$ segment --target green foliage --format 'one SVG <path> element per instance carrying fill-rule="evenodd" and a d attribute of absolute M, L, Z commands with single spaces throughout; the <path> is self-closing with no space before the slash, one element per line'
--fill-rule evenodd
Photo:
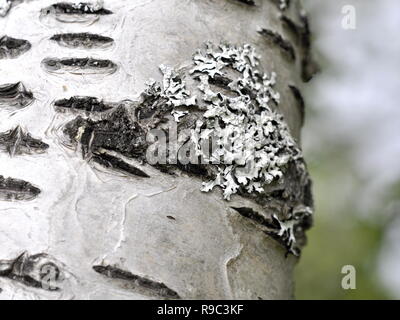
<path fill-rule="evenodd" d="M 328 155 L 320 155 L 318 163 L 311 163 L 309 168 L 314 181 L 314 193 L 316 202 L 315 225 L 308 233 L 308 244 L 304 249 L 295 273 L 296 285 L 296 299 L 385 299 L 390 298 L 380 286 L 376 273 L 376 264 L 377 254 L 380 247 L 385 225 L 384 222 L 368 221 L 357 212 L 357 203 L 358 199 L 353 193 L 361 184 L 356 177 L 351 176 L 352 170 L 349 166 L 342 146 L 336 146 L 333 153 Z M 356 269 L 356 290 L 344 290 L 341 286 L 341 282 L 344 275 L 340 271 L 344 265 L 353 265 Z"/>

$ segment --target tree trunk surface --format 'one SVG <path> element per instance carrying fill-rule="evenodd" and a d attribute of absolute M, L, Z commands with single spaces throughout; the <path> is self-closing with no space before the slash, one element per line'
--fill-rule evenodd
<path fill-rule="evenodd" d="M 0 171 L 0 299 L 292 299 L 294 290 L 293 270 L 305 240 L 304 232 L 311 225 L 312 203 L 309 180 L 299 146 L 305 106 L 298 88 L 311 77 L 313 65 L 310 58 L 308 24 L 298 1 L 174 0 L 106 1 L 102 6 L 113 13 L 96 12 L 72 15 L 45 9 L 55 1 L 29 1 L 14 3 L 0 20 L 0 30 L 6 36 L 29 41 L 31 47 L 24 49 L 21 43 L 14 53 L 9 47 L 0 62 Z M 241 185 L 236 166 L 220 165 L 150 164 L 145 155 L 144 135 L 153 129 L 174 125 L 205 136 L 216 122 L 224 122 L 221 131 L 229 127 L 226 114 L 216 115 L 221 108 L 236 115 L 228 121 L 236 121 L 246 134 L 250 129 L 243 123 L 259 123 L 260 113 L 269 117 L 270 137 L 265 166 L 269 173 L 251 178 L 248 174 Z M 69 104 L 58 108 L 55 101 L 80 96 L 96 97 L 103 112 L 85 111 Z M 85 32 L 114 39 L 110 46 L 105 39 L 88 39 L 94 45 L 75 45 L 67 39 L 50 38 L 57 34 Z M 79 58 L 108 59 L 104 66 L 75 65 L 72 71 L 58 59 Z M 247 96 L 245 106 L 256 105 L 255 113 L 233 110 L 241 106 L 237 99 Z M 129 113 L 133 122 L 122 129 L 125 113 Z M 247 145 L 253 137 L 238 136 L 242 144 Z M 222 172 L 223 179 L 219 185 L 216 177 Z M 201 83 L 211 90 L 208 97 Z M 251 86 L 242 83 L 247 80 L 254 82 Z M 199 120 L 204 125 L 196 129 Z M 20 84 L 10 89 L 9 84 Z M 259 102 L 260 97 L 270 101 Z"/>

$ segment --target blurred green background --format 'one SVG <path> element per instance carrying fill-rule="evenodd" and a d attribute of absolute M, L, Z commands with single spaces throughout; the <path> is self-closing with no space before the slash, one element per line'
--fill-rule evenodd
<path fill-rule="evenodd" d="M 314 226 L 308 233 L 308 244 L 304 250 L 296 270 L 296 299 L 400 299 L 400 221 L 399 216 L 400 178 L 400 78 L 398 74 L 400 67 L 400 44 L 397 34 L 400 29 L 400 0 L 351 0 L 343 1 L 309 0 L 304 3 L 309 13 L 314 34 L 314 47 L 323 72 L 304 88 L 308 105 L 307 118 L 303 133 L 303 148 L 314 183 L 314 192 L 316 209 Z M 353 265 L 356 269 L 356 290 L 344 290 L 341 286 L 342 277 L 341 270 L 344 265 Z M 353 31 L 342 28 L 343 10 L 344 5 L 352 5 L 356 13 L 356 27 Z"/>

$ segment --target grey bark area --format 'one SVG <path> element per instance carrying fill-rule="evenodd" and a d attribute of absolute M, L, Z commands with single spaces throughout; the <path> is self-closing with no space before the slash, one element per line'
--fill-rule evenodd
<path fill-rule="evenodd" d="M 106 1 L 102 4 L 76 5 L 43 1 L 3 1 L 8 7 L 1 8 L 0 28 L 9 39 L 23 39 L 28 42 L 4 42 L 1 48 L 0 125 L 0 299 L 293 299 L 293 270 L 306 240 L 305 231 L 312 225 L 312 206 L 311 184 L 300 148 L 300 132 L 304 119 L 304 102 L 300 89 L 303 82 L 309 80 L 318 68 L 312 60 L 308 20 L 298 1 L 258 0 L 178 0 Z M 165 132 L 174 125 L 178 135 L 196 149 L 215 133 L 244 152 L 230 152 L 231 162 L 152 163 L 146 155 L 154 144 L 153 128 Z M 204 158 L 203 154 L 195 153 L 195 159 Z"/>

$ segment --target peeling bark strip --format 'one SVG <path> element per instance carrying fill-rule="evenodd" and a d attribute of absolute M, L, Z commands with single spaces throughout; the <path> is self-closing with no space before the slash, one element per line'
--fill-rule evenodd
<path fill-rule="evenodd" d="M 121 285 L 124 289 L 131 289 L 140 291 L 144 291 L 151 295 L 156 295 L 168 299 L 181 299 L 177 292 L 168 287 L 163 283 L 154 281 L 131 273 L 131 272 L 120 269 L 109 265 L 107 266 L 95 265 L 97 266 L 93 266 L 94 271 L 103 275 L 109 278 L 120 280 L 125 280 Z"/>
<path fill-rule="evenodd" d="M 290 60 L 295 61 L 296 57 L 295 51 L 293 46 L 289 41 L 284 39 L 281 35 L 276 32 L 263 28 L 259 30 L 258 29 L 258 33 L 265 37 L 268 40 L 272 43 L 280 47 L 280 48 L 287 56 Z"/>
<path fill-rule="evenodd" d="M 57 111 L 61 111 L 68 110 L 73 111 L 73 110 L 89 112 L 102 112 L 107 111 L 113 108 L 115 106 L 112 104 L 104 102 L 95 97 L 83 96 L 75 96 L 68 99 L 62 99 L 54 101 L 54 105 Z"/>
<path fill-rule="evenodd" d="M 30 42 L 26 40 L 13 38 L 11 37 L 6 36 L 2 36 L 0 39 L 0 59 L 5 59 L 9 58 L 10 59 L 16 58 L 29 50 L 30 50 L 31 46 Z"/>
<path fill-rule="evenodd" d="M 0 133 L 0 150 L 4 150 L 8 152 L 11 156 L 23 154 L 42 153 L 46 151 L 50 146 L 38 139 L 33 138 L 28 132 L 24 132 L 21 127 L 18 126 L 13 129 L 3 133 Z"/>
<path fill-rule="evenodd" d="M 59 45 L 70 48 L 82 48 L 86 49 L 99 48 L 104 48 L 108 47 L 112 45 L 114 41 L 112 38 L 96 34 L 86 33 L 65 33 L 63 34 L 58 34 L 54 35 L 49 39 L 58 43 Z"/>
<path fill-rule="evenodd" d="M 44 289 L 50 291 L 57 291 L 61 289 L 53 285 L 61 279 L 61 270 L 55 263 L 53 258 L 46 254 L 42 253 L 34 255 L 30 255 L 26 252 L 24 252 L 14 260 L 0 260 L 0 277 L 5 277 L 15 281 L 17 281 L 29 287 Z"/>
<path fill-rule="evenodd" d="M 301 125 L 305 124 L 304 123 L 305 115 L 305 102 L 300 90 L 295 86 L 293 85 L 289 85 L 289 87 L 295 99 L 298 103 L 300 111 L 301 117 Z"/>
<path fill-rule="evenodd" d="M 32 94 L 29 90 L 28 92 L 22 82 L 16 82 L 18 83 L 0 85 L 0 107 L 11 107 L 22 108 L 27 106 L 32 103 L 34 99 Z"/>
<path fill-rule="evenodd" d="M 41 192 L 41 190 L 30 183 L 22 180 L 10 178 L 5 178 L 0 174 L 0 201 L 28 201 L 33 199 L 37 197 Z"/>
<path fill-rule="evenodd" d="M 113 62 L 109 60 L 96 59 L 90 58 L 47 58 L 42 61 L 41 65 L 45 70 L 50 73 L 65 73 L 65 72 L 73 74 L 111 74 L 115 72 L 119 67 Z"/>
<path fill-rule="evenodd" d="M 92 155 L 91 159 L 95 162 L 107 168 L 111 168 L 121 172 L 130 174 L 136 176 L 147 178 L 150 176 L 146 174 L 146 173 L 130 164 L 115 156 L 100 151 Z"/>
<path fill-rule="evenodd" d="M 103 8 L 99 2 L 99 4 L 87 3 L 83 2 L 79 3 L 61 2 L 52 5 L 41 10 L 40 18 L 44 19 L 48 17 L 52 17 L 61 22 L 92 22 L 98 19 L 100 16 L 112 14 L 112 11 Z"/>

